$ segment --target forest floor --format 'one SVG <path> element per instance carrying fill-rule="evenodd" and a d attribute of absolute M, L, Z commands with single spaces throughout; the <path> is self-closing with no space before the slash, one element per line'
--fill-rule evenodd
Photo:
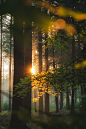
<path fill-rule="evenodd" d="M 56 117 L 60 120 L 62 120 L 66 122 L 70 122 L 72 120 L 69 114 L 70 114 L 70 111 L 68 110 L 62 109 L 64 110 L 61 110 L 57 113 L 54 112 L 56 111 L 51 112 L 49 115 Z M 6 129 L 9 125 L 11 117 L 11 112 L 3 112 L 5 113 L 0 114 L 0 129 Z M 41 121 L 39 120 L 44 121 L 48 120 L 47 119 L 46 115 L 45 114 L 41 114 L 39 115 L 38 113 L 34 112 L 32 112 L 32 120 L 34 120 Z M 28 124 L 27 122 L 28 127 L 31 127 L 31 129 L 42 129 L 40 126 L 36 127 L 36 124 L 31 124 L 33 123 Z"/>
<path fill-rule="evenodd" d="M 47 116 L 44 114 L 39 114 L 35 112 L 32 113 L 32 119 L 37 121 L 44 122 L 46 122 L 49 118 L 53 119 L 51 118 L 54 117 L 59 120 L 67 122 L 71 122 L 72 119 L 70 115 L 68 114 L 70 114 L 70 110 L 68 110 L 62 109 L 64 110 L 59 110 L 58 114 L 57 112 L 56 114 L 55 111 L 53 111 L 48 115 Z M 34 125 L 31 125 L 31 129 L 42 129 L 38 123 L 38 125 L 36 128 L 36 124 L 32 124 Z"/>

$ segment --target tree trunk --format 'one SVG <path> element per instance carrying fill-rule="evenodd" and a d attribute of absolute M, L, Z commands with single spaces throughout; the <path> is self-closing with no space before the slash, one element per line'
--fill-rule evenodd
<path fill-rule="evenodd" d="M 14 36 L 14 84 L 15 86 L 18 82 L 19 83 L 21 77 L 22 79 L 24 76 L 24 51 L 23 36 L 23 24 L 22 19 L 20 22 L 19 17 L 15 17 L 14 20 L 14 34 L 13 32 Z M 26 123 L 24 121 L 22 117 L 23 112 L 22 108 L 23 110 L 23 99 L 19 97 L 15 96 L 13 97 L 12 106 L 12 111 L 10 124 L 9 129 L 27 129 Z M 13 95 L 15 95 L 16 91 L 15 92 L 15 87 L 13 87 Z"/>
<path fill-rule="evenodd" d="M 69 95 L 68 86 L 67 88 L 66 99 L 66 105 L 68 109 L 70 105 L 69 104 Z"/>
<path fill-rule="evenodd" d="M 35 88 L 34 91 L 34 98 L 38 97 L 37 96 L 37 88 Z M 38 103 L 34 102 L 34 107 L 36 113 L 37 111 L 37 104 Z"/>
<path fill-rule="evenodd" d="M 62 110 L 63 106 L 63 92 L 64 91 L 60 92 L 60 110 Z M 61 51 L 61 65 L 63 63 L 62 50 Z M 61 37 L 61 42 L 62 40 L 62 35 Z M 63 74 L 64 74 L 64 73 L 63 72 Z"/>
<path fill-rule="evenodd" d="M 2 80 L 2 15 L 1 17 L 1 41 L 0 48 L 1 46 L 0 55 L 0 113 L 1 111 L 1 92 Z"/>
<path fill-rule="evenodd" d="M 43 72 L 42 71 L 42 35 L 40 30 L 38 34 L 39 40 L 38 38 L 39 44 L 39 73 Z M 43 96 L 40 96 L 39 101 L 39 113 L 43 113 Z M 39 92 L 42 92 L 42 90 L 39 90 Z M 39 87 L 40 87 L 40 86 L 39 85 Z"/>
<path fill-rule="evenodd" d="M 60 110 L 62 110 L 63 106 L 63 92 L 60 92 Z"/>
<path fill-rule="evenodd" d="M 28 74 L 28 76 L 31 76 L 32 60 L 32 26 L 29 25 L 29 23 L 25 23 L 24 38 L 24 66 L 25 78 Z M 27 94 L 23 101 L 24 103 L 24 110 L 28 112 L 29 118 L 31 115 L 31 89 Z M 28 87 L 32 86 L 30 85 L 32 84 L 28 84 Z"/>
<path fill-rule="evenodd" d="M 85 94 L 84 93 L 84 86 L 81 86 L 81 95 Z M 82 109 L 84 109 L 84 98 L 82 98 Z"/>
<path fill-rule="evenodd" d="M 83 46 L 84 44 L 83 49 L 83 59 L 86 60 L 86 36 L 84 36 L 83 41 Z M 86 98 L 81 99 L 83 100 L 82 105 L 82 106 L 85 112 L 86 110 Z M 86 95 L 86 87 L 84 83 L 83 86 L 83 94 Z M 84 68 L 84 75 L 86 75 L 86 68 Z M 84 80 L 85 81 L 85 77 Z M 86 82 L 85 82 L 85 83 L 86 83 Z"/>
<path fill-rule="evenodd" d="M 56 113 L 59 112 L 59 107 L 58 104 L 59 106 L 58 101 L 58 96 L 55 96 L 56 106 Z M 55 61 L 54 50 L 54 46 L 52 46 L 53 52 L 53 68 L 55 68 Z M 56 88 L 55 91 L 57 92 Z"/>
<path fill-rule="evenodd" d="M 10 35 L 10 57 L 9 70 L 9 91 L 11 91 L 11 46 L 12 34 L 12 15 L 11 17 L 11 22 L 10 26 L 11 24 Z M 9 92 L 9 111 L 11 111 L 11 92 Z"/>
<path fill-rule="evenodd" d="M 49 94 L 47 93 L 45 93 L 45 113 L 49 113 Z M 46 73 L 48 70 L 48 49 L 49 48 L 45 49 L 45 63 Z M 45 32 L 45 41 L 48 36 Z M 47 45 L 47 41 L 45 44 L 45 48 Z"/>
<path fill-rule="evenodd" d="M 56 102 L 56 113 L 59 112 L 59 101 L 58 101 L 58 96 L 57 97 L 55 96 L 55 102 Z M 58 95 L 58 94 L 57 94 Z"/>
<path fill-rule="evenodd" d="M 74 92 L 75 94 L 75 104 L 77 104 L 77 87 Z"/>
<path fill-rule="evenodd" d="M 72 41 L 72 56 L 73 62 L 74 64 L 75 52 L 75 43 L 74 36 L 71 38 L 73 38 Z M 71 105 L 71 110 L 74 110 L 74 83 L 73 81 L 72 90 L 72 97 L 71 100 L 72 98 Z M 72 73 L 74 76 L 74 70 L 72 68 Z"/>

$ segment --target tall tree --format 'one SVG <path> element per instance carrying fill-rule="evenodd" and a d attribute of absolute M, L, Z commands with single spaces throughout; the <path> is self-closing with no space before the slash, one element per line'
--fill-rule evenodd
<path fill-rule="evenodd" d="M 60 110 L 62 110 L 63 106 L 63 92 L 64 91 L 60 92 Z"/>
<path fill-rule="evenodd" d="M 83 86 L 81 86 L 81 93 L 82 95 L 86 95 L 86 90 L 85 83 L 86 83 L 84 75 L 86 75 L 86 69 L 85 67 L 83 72 L 84 72 L 83 78 L 84 78 L 83 82 Z M 83 48 L 82 52 L 83 56 L 83 59 L 86 60 L 86 35 L 85 33 L 83 40 Z M 86 110 L 86 98 L 82 98 L 82 107 L 85 112 Z"/>
<path fill-rule="evenodd" d="M 56 108 L 56 113 L 59 112 L 59 107 L 58 100 L 58 96 L 55 96 Z M 55 60 L 54 49 L 54 45 L 52 46 L 53 54 L 53 68 L 55 68 Z M 57 89 L 54 90 L 57 92 Z"/>
<path fill-rule="evenodd" d="M 11 25 L 10 34 L 10 57 L 9 70 L 9 91 L 11 91 L 11 47 L 12 35 L 12 15 L 11 17 L 11 22 L 10 27 Z M 11 92 L 9 92 L 9 111 L 11 111 Z"/>
<path fill-rule="evenodd" d="M 32 27 L 29 23 L 25 22 L 25 24 L 24 29 L 25 27 L 24 32 L 24 71 L 26 77 L 28 75 L 31 76 L 32 60 Z M 28 115 L 31 116 L 31 89 L 27 94 L 23 101 L 24 103 L 24 110 L 27 110 L 28 111 Z M 32 86 L 30 85 L 32 84 L 28 84 L 28 87 Z"/>
<path fill-rule="evenodd" d="M 20 23 L 19 18 L 19 16 L 15 16 L 14 19 L 14 32 L 13 30 L 14 36 L 14 85 L 18 83 L 19 83 L 20 79 L 20 78 L 24 78 L 24 50 L 23 35 L 23 23 L 22 19 Z M 25 122 L 22 120 L 21 116 L 22 116 L 23 100 L 23 99 L 17 96 L 15 96 L 13 97 L 12 108 L 12 112 L 10 124 L 9 129 L 13 129 L 11 128 L 18 129 L 22 129 L 20 128 L 24 129 L 27 129 Z M 16 92 L 15 91 L 15 87 L 13 87 L 13 94 L 14 96 Z"/>
<path fill-rule="evenodd" d="M 41 29 L 38 33 L 38 37 L 39 45 L 39 73 L 43 72 L 42 71 L 42 34 Z M 40 96 L 39 101 L 39 113 L 43 113 L 43 96 Z M 39 93 L 42 92 L 42 88 L 41 90 L 40 88 Z M 39 87 L 40 87 L 40 86 L 39 85 Z"/>
<path fill-rule="evenodd" d="M 2 78 L 2 14 L 1 16 L 1 40 L 0 49 L 1 47 L 0 51 L 1 55 L 0 53 L 0 113 L 1 111 L 1 90 Z"/>
<path fill-rule="evenodd" d="M 69 107 L 69 90 L 67 86 L 66 93 L 66 105 L 68 109 Z"/>
<path fill-rule="evenodd" d="M 63 106 L 63 91 L 61 91 L 60 94 L 60 110 L 62 110 Z M 61 65 L 63 62 L 63 60 L 62 57 L 63 59 L 62 54 L 62 49 L 61 51 Z M 61 42 L 62 40 L 62 35 L 61 37 Z"/>
<path fill-rule="evenodd" d="M 74 34 L 72 37 L 72 58 L 74 64 L 75 52 L 75 43 Z M 71 105 L 71 109 L 74 110 L 74 83 L 73 81 L 72 88 L 72 92 Z M 72 69 L 72 78 L 74 74 L 74 72 L 75 72 L 73 68 Z"/>
<path fill-rule="evenodd" d="M 47 93 L 45 93 L 45 113 L 49 113 L 49 94 Z M 46 73 L 48 70 L 48 48 L 46 48 L 45 51 L 45 63 Z M 45 41 L 46 39 L 47 37 L 48 39 L 48 34 L 46 32 L 45 35 Z M 45 44 L 45 47 L 47 47 L 47 41 Z"/>
<path fill-rule="evenodd" d="M 37 96 L 37 88 L 35 88 L 34 91 L 34 98 L 38 97 Z M 36 113 L 37 111 L 37 102 L 34 102 L 34 107 Z"/>

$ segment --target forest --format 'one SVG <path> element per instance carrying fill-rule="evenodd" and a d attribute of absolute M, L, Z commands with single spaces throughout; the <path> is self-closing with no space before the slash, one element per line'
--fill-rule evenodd
<path fill-rule="evenodd" d="M 86 0 L 23 0 L 0 0 L 0 129 L 86 129 L 86 80 L 85 82 L 86 76 Z"/>

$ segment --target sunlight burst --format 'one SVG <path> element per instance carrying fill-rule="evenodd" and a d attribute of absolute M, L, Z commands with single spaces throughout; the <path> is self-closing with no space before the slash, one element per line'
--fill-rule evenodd
<path fill-rule="evenodd" d="M 35 74 L 35 71 L 33 67 L 31 70 L 32 74 Z"/>

